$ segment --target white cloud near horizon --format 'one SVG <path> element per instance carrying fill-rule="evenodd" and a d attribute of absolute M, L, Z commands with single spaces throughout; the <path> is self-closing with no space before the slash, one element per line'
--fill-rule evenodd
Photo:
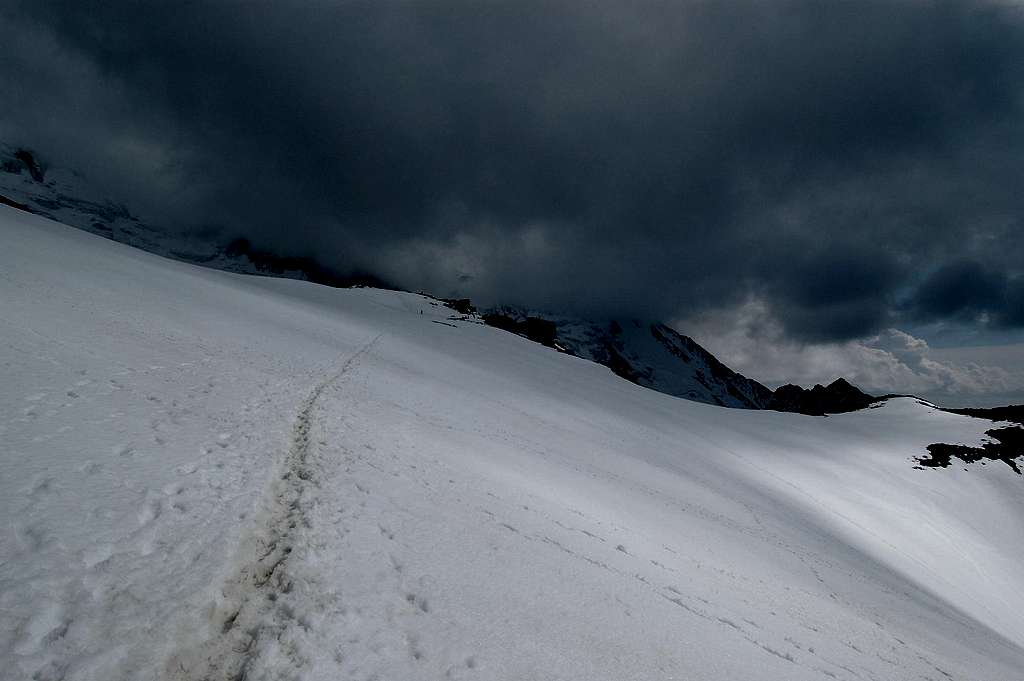
<path fill-rule="evenodd" d="M 762 301 L 750 300 L 733 310 L 716 312 L 677 323 L 680 330 L 690 335 L 734 370 L 774 388 L 787 382 L 807 386 L 843 377 L 871 394 L 911 393 L 945 406 L 990 406 L 1024 401 L 1024 344 L 1003 347 L 996 351 L 985 348 L 932 349 L 926 340 L 896 328 L 889 328 L 873 336 L 837 343 L 806 344 L 787 340 L 781 325 L 773 318 L 767 305 Z"/>

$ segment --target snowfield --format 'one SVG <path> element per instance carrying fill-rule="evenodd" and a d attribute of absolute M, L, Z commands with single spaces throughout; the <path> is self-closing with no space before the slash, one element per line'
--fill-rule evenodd
<path fill-rule="evenodd" d="M 223 273 L 168 260 L 0 205 L 0 514 L 0 678 L 45 680 L 188 679 L 339 679 L 706 680 L 781 679 L 1018 681 L 1024 677 L 1024 481 L 1001 463 L 916 471 L 912 460 L 931 442 L 977 444 L 992 423 L 945 413 L 912 399 L 891 400 L 879 408 L 825 418 L 721 408 L 673 398 L 615 377 L 608 369 L 450 314 L 426 296 L 369 289 L 337 290 L 298 281 Z"/>

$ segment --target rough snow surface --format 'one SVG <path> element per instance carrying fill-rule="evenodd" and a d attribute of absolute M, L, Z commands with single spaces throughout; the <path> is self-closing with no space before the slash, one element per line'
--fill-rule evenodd
<path fill-rule="evenodd" d="M 234 275 L 173 262 L 0 205 L 0 514 L 0 677 L 15 679 L 681 679 L 1014 680 L 1024 678 L 1024 500 L 1020 478 L 1001 465 L 915 471 L 913 461 L 931 441 L 978 443 L 991 423 L 941 412 L 908 398 L 878 408 L 828 418 L 719 408 L 677 399 L 621 381 L 606 369 L 486 326 L 447 318 L 450 311 L 421 296 L 368 289 L 335 290 L 295 281 Z"/>

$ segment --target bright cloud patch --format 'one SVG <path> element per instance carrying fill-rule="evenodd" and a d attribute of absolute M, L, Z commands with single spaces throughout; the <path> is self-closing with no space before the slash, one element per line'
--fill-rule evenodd
<path fill-rule="evenodd" d="M 899 329 L 891 328 L 866 338 L 836 343 L 804 344 L 786 339 L 782 328 L 763 301 L 750 300 L 737 309 L 706 315 L 693 322 L 679 322 L 681 326 L 735 370 L 773 386 L 789 382 L 804 385 L 826 382 L 842 376 L 867 391 L 877 394 L 908 392 L 945 404 L 967 399 L 976 402 L 985 396 L 1000 396 L 995 400 L 1003 400 L 1024 389 L 1024 377 L 999 367 L 986 364 L 984 353 L 970 355 L 933 350 L 926 341 Z"/>

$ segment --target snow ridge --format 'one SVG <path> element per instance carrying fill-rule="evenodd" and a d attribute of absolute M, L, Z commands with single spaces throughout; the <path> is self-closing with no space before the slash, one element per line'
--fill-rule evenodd
<path fill-rule="evenodd" d="M 241 554 L 248 558 L 222 589 L 223 602 L 217 605 L 213 614 L 215 636 L 193 651 L 182 651 L 172 656 L 167 665 L 168 678 L 183 681 L 197 679 L 235 681 L 251 678 L 250 667 L 261 659 L 260 651 L 267 641 L 277 639 L 290 621 L 299 618 L 292 606 L 284 596 L 292 591 L 293 583 L 287 563 L 297 540 L 296 529 L 312 527 L 308 516 L 310 487 L 319 486 L 318 465 L 312 460 L 315 446 L 313 435 L 322 394 L 329 388 L 337 386 L 363 356 L 371 351 L 385 334 L 381 333 L 352 353 L 333 374 L 316 385 L 302 402 L 295 420 L 288 450 L 281 464 L 282 473 L 273 480 L 259 521 L 252 536 L 243 542 Z M 290 663 L 297 668 L 303 664 L 296 651 L 284 649 Z M 321 437 L 319 445 L 327 444 Z"/>

